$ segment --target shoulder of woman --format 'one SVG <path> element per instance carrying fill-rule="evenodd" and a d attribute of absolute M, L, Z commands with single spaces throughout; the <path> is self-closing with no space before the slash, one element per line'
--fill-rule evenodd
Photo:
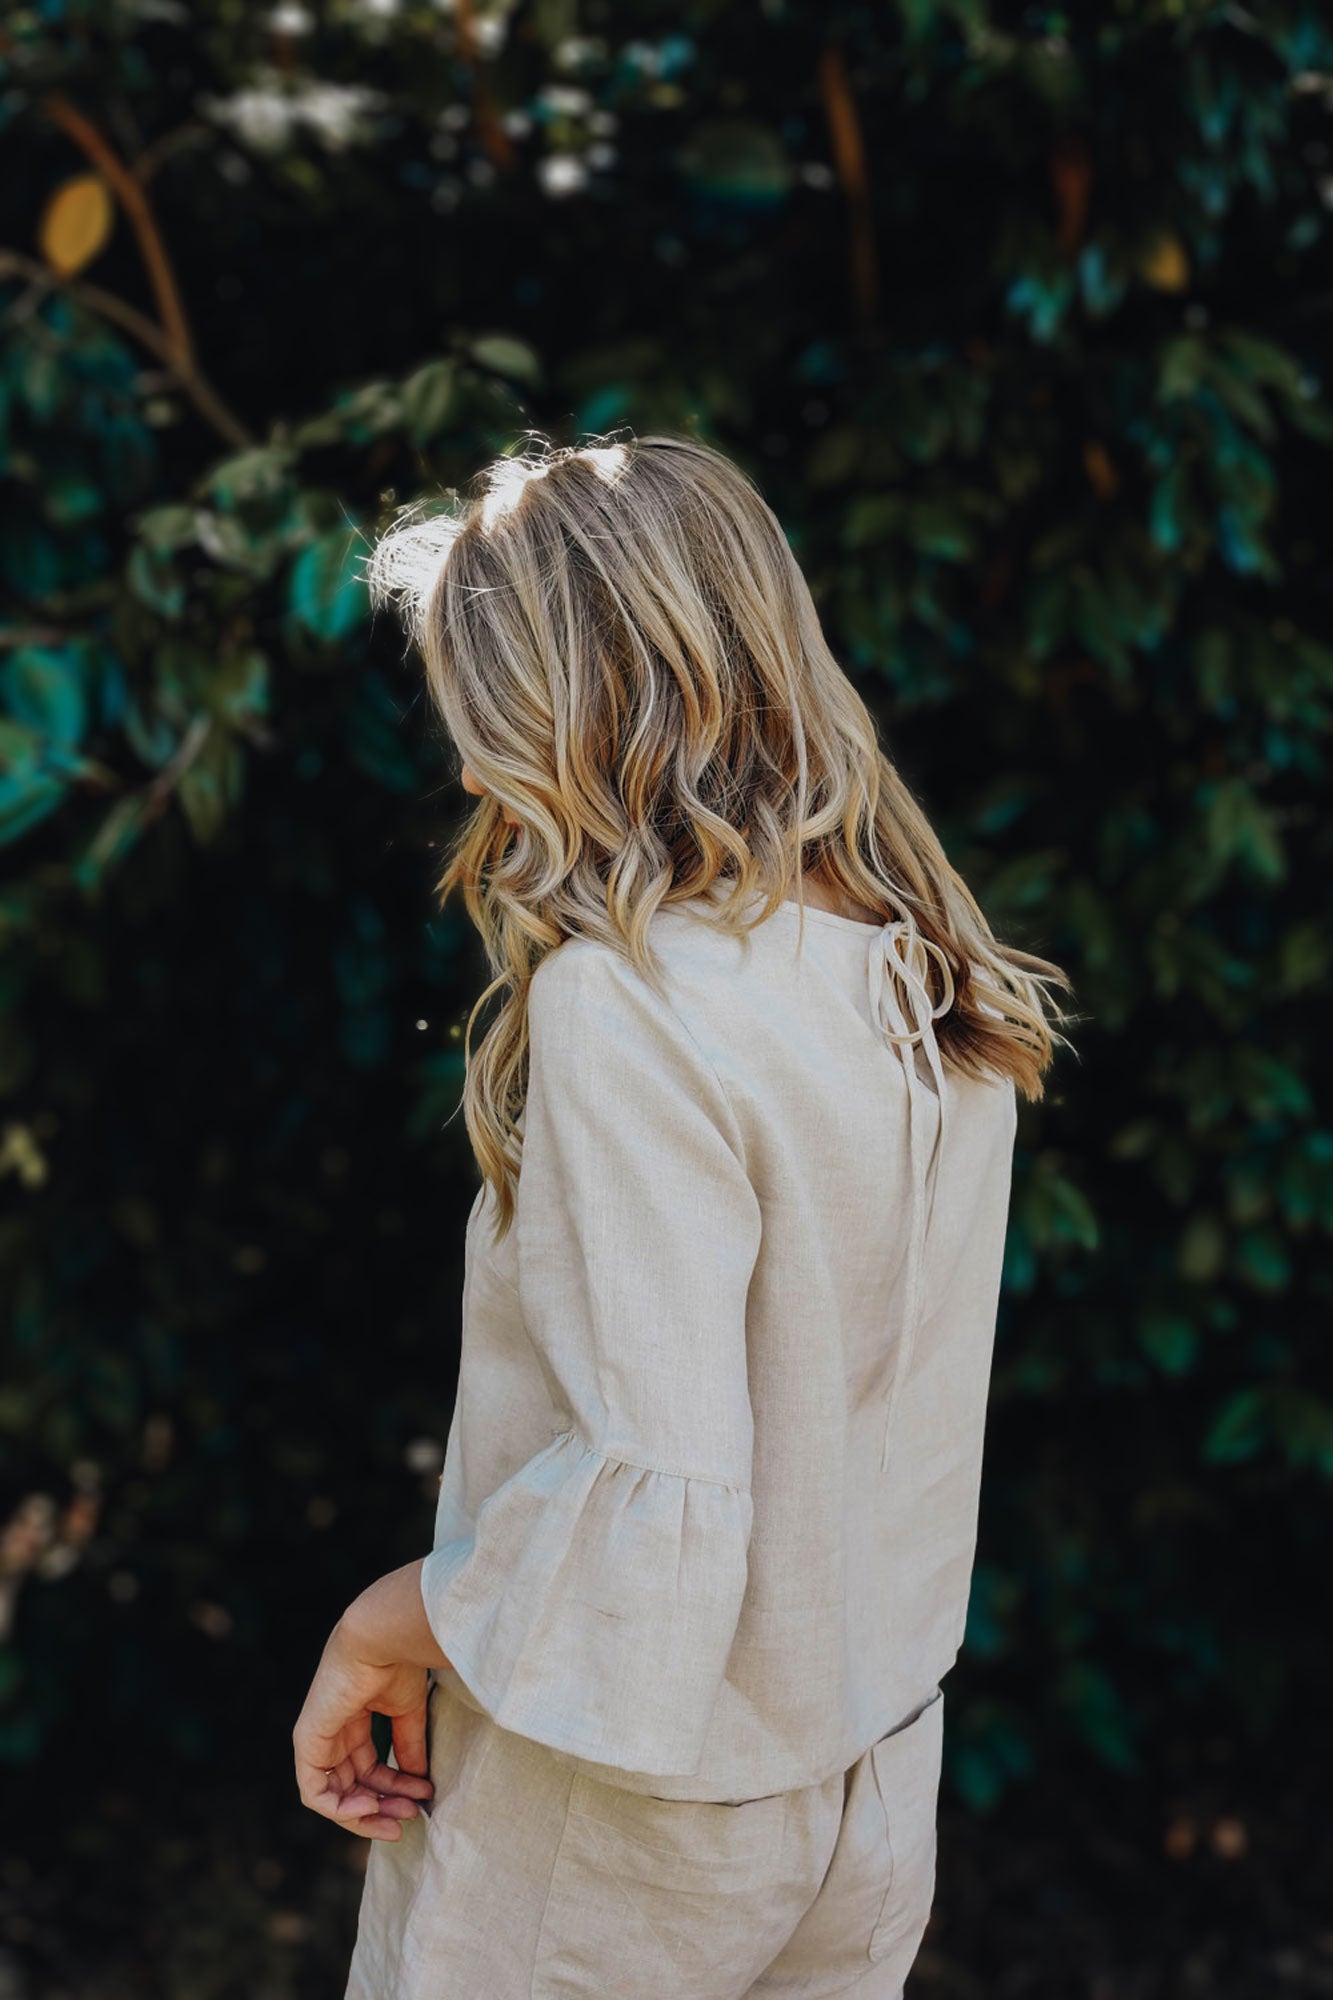
<path fill-rule="evenodd" d="M 529 1029 L 534 1045 L 557 1038 L 563 1045 L 575 1044 L 595 1056 L 601 1038 L 623 1038 L 626 1033 L 647 1032 L 671 1037 L 675 1011 L 659 996 L 630 960 L 614 947 L 595 939 L 569 938 L 539 963 L 529 987 Z"/>
<path fill-rule="evenodd" d="M 596 939 L 567 939 L 544 959 L 534 973 L 529 992 L 529 1035 L 534 1062 L 544 1067 L 571 1062 L 606 1073 L 663 1071 L 671 1073 L 695 1095 L 725 1097 L 712 1051 L 712 1035 L 675 976 L 677 968 L 667 962 L 663 989 L 660 993 L 621 951 Z"/>

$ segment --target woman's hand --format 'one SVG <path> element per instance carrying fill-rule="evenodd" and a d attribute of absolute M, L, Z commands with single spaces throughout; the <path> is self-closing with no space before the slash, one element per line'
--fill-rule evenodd
<path fill-rule="evenodd" d="M 420 1802 L 432 1798 L 426 1729 L 428 1668 L 448 1664 L 430 1631 L 420 1596 L 420 1560 L 375 1582 L 348 1608 L 328 1639 L 293 1734 L 298 1789 L 305 1805 L 366 1838 L 400 1839 L 402 1820 L 416 1816 Z M 396 1767 L 380 1760 L 370 1729 L 374 1712 L 390 1718 Z"/>

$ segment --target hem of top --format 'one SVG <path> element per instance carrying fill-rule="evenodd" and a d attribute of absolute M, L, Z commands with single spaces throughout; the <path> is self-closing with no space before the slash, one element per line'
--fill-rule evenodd
<path fill-rule="evenodd" d="M 690 1771 L 654 1769 L 601 1755 L 586 1741 L 533 1735 L 529 1730 L 499 1720 L 497 1710 L 505 1705 L 502 1697 L 494 1709 L 476 1692 L 482 1678 L 468 1659 L 465 1673 L 439 1635 L 435 1634 L 448 1663 L 446 1668 L 429 1670 L 435 1682 L 501 1730 L 517 1734 L 579 1767 L 593 1766 L 583 1774 L 602 1784 L 614 1781 L 600 1775 L 604 1772 L 619 1773 L 635 1781 L 629 1789 L 651 1797 L 639 1780 L 659 1780 L 675 1785 L 706 1783 L 710 1790 L 704 1794 L 670 1794 L 672 1802 L 690 1803 L 739 1802 L 776 1795 L 772 1792 L 759 1794 L 736 1788 L 715 1789 L 721 1781 L 706 1777 L 704 1752 Z M 849 1753 L 844 1749 L 815 1776 L 775 1788 L 780 1792 L 811 1789 L 841 1777 L 887 1739 L 914 1727 L 941 1701 L 949 1666 L 937 1676 L 930 1693 L 881 1724 L 859 1749 Z M 463 1694 L 440 1676 L 450 1671 L 463 1690 Z M 603 1742 L 597 1747 L 604 1751 L 608 1746 Z"/>

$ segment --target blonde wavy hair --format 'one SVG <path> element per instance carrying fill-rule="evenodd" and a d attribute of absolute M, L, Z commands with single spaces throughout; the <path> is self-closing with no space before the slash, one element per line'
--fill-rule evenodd
<path fill-rule="evenodd" d="M 374 603 L 395 608 L 424 662 L 430 696 L 463 762 L 488 789 L 453 841 L 435 891 L 442 903 L 458 886 L 494 973 L 466 1021 L 463 1111 L 478 1165 L 497 1195 L 497 1240 L 513 1218 L 528 1064 L 527 996 L 537 965 L 569 937 L 596 939 L 618 950 L 661 992 L 648 926 L 658 908 L 710 893 L 718 926 L 734 933 L 771 915 L 801 884 L 808 873 L 887 921 L 908 916 L 949 967 L 954 996 L 937 1029 L 942 1062 L 961 1076 L 1009 1076 L 1026 1099 L 1039 1099 L 1065 1014 L 1048 990 L 1071 982 L 1055 964 L 998 941 L 878 739 L 875 720 L 830 651 L 806 582 L 774 513 L 738 466 L 692 436 L 656 435 L 562 447 L 534 432 L 479 473 L 471 496 L 433 514 L 419 505 L 402 512 L 374 546 L 367 573 Z M 475 1055 L 470 1044 L 477 1013 L 498 990 L 505 996 Z M 926 954 L 936 1002 L 945 992 L 934 952 Z"/>

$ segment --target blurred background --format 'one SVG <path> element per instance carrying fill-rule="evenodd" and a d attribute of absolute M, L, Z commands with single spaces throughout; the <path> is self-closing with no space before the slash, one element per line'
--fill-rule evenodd
<path fill-rule="evenodd" d="M 1333 1993 L 1326 1598 L 1333 1425 L 1328 996 L 1333 603 L 1326 550 L 1333 455 L 1333 20 L 1316 4 L 987 5 L 987 0 L 285 0 L 53 0 L 7 8 L 0 30 L 0 567 L 1 1286 L 3 1290 L 0 1992 L 4 2000 L 340 2000 L 367 1848 L 298 1805 L 289 1735 L 327 1629 L 361 1586 L 427 1548 L 456 1369 L 463 1223 L 477 1183 L 460 1116 L 461 1025 L 486 969 L 461 911 L 434 907 L 433 875 L 466 799 L 399 632 L 368 614 L 360 564 L 395 503 L 450 488 L 535 425 L 562 442 L 616 427 L 696 429 L 750 469 L 790 532 L 836 649 L 999 934 L 1066 964 L 1086 1020 L 1041 1105 L 1021 1111 L 975 1590 L 951 1703 L 937 1900 L 911 2000 L 1154 2000 Z"/>

